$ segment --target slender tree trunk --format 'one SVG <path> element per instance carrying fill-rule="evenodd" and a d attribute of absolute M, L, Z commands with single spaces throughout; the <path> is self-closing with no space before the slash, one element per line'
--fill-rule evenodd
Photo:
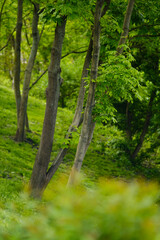
<path fill-rule="evenodd" d="M 51 60 L 50 65 L 48 71 L 48 84 L 46 108 L 44 121 L 40 145 L 36 158 L 32 173 L 30 184 L 31 192 L 34 197 L 37 197 L 41 195 L 46 186 L 48 176 L 47 171 L 50 160 L 50 157 L 52 149 L 54 135 L 56 119 L 58 105 L 58 101 L 60 93 L 60 74 L 61 70 L 60 67 L 62 47 L 65 34 L 66 17 L 63 17 L 61 24 L 57 24 L 55 31 L 55 37 L 52 49 L 51 56 Z"/>
<path fill-rule="evenodd" d="M 120 39 L 117 49 L 117 55 L 119 55 L 123 53 L 123 51 L 124 47 L 121 45 L 124 45 L 128 36 L 129 31 L 129 27 L 131 18 L 134 5 L 135 1 L 136 0 L 129 0 L 126 13 L 123 24 L 123 29 Z"/>
<path fill-rule="evenodd" d="M 124 19 L 122 32 L 120 38 L 117 49 L 116 56 L 121 55 L 123 53 L 124 47 L 123 45 L 125 44 L 128 37 L 130 23 L 132 14 L 135 1 L 136 0 L 129 0 L 128 3 L 126 13 Z M 132 140 L 131 125 L 131 117 L 130 113 L 129 108 L 130 103 L 128 102 L 127 101 L 126 112 L 126 130 L 127 138 L 130 140 Z"/>
<path fill-rule="evenodd" d="M 15 50 L 15 62 L 14 79 L 14 87 L 16 103 L 17 111 L 17 124 L 18 126 L 18 122 L 20 107 L 21 98 L 20 87 L 20 78 L 21 60 L 21 38 L 22 20 L 23 4 L 23 0 L 18 0 L 18 5 L 17 20 L 16 33 Z"/>
<path fill-rule="evenodd" d="M 131 123 L 131 120 L 132 118 L 130 110 L 129 111 L 130 102 L 127 102 L 126 107 L 126 134 L 128 139 L 131 140 L 132 140 Z"/>
<path fill-rule="evenodd" d="M 96 82 L 98 67 L 99 58 L 100 46 L 100 21 L 102 8 L 104 1 L 105 0 L 97 0 L 96 5 L 96 7 L 94 19 L 93 42 L 93 53 L 91 67 L 91 74 L 90 83 L 87 101 L 85 110 L 83 123 L 80 137 L 73 166 L 71 172 L 68 183 L 68 185 L 73 185 L 75 182 L 75 178 L 76 174 L 80 171 L 85 154 L 86 154 L 87 148 L 91 139 L 93 132 L 93 128 L 94 126 L 92 118 L 92 111 L 95 103 L 94 100 L 96 86 Z"/>
<path fill-rule="evenodd" d="M 0 11 L 0 43 L 1 43 L 1 30 L 2 22 L 2 18 L 3 10 L 7 0 L 4 0 L 2 3 Z M 0 44 L 0 48 L 1 48 L 1 44 Z"/>
<path fill-rule="evenodd" d="M 39 4 L 34 4 L 33 20 L 32 24 L 32 28 L 33 42 L 31 51 L 27 66 L 25 72 L 24 82 L 23 87 L 23 92 L 21 100 L 18 125 L 16 136 L 15 139 L 17 141 L 24 141 L 25 133 L 25 126 L 27 107 L 28 97 L 30 80 L 31 78 L 32 71 L 34 64 L 38 48 L 39 38 L 38 25 L 39 15 L 38 10 L 39 12 Z"/>
<path fill-rule="evenodd" d="M 26 20 L 24 19 L 25 33 L 26 40 L 29 47 L 31 45 L 29 39 L 28 34 L 27 30 L 28 32 L 27 27 Z"/>
<path fill-rule="evenodd" d="M 81 120 L 82 113 L 84 101 L 85 91 L 86 79 L 88 76 L 88 71 L 92 56 L 92 48 L 93 42 L 92 37 L 91 37 L 89 45 L 86 56 L 83 68 L 81 79 L 81 83 L 78 97 L 77 104 L 74 116 L 74 118 L 70 127 L 69 132 L 73 131 L 72 130 L 72 128 L 79 127 Z"/>
<path fill-rule="evenodd" d="M 133 152 L 131 156 L 131 160 L 134 165 L 136 163 L 135 160 L 143 144 L 146 133 L 147 133 L 150 122 L 150 120 L 152 116 L 152 110 L 153 102 L 156 96 L 156 90 L 153 90 L 151 94 L 150 100 L 149 102 L 147 111 L 145 120 L 141 135 L 140 136 L 139 141 Z"/>
<path fill-rule="evenodd" d="M 85 91 L 85 84 L 86 86 L 85 80 L 88 76 L 88 71 L 89 67 L 92 57 L 93 42 L 92 37 L 93 39 L 93 32 L 92 34 L 86 56 L 83 68 L 81 80 L 81 84 L 78 99 L 76 109 L 73 121 L 69 129 L 69 132 L 73 132 L 72 131 L 75 127 L 79 127 L 79 126 L 82 121 L 82 113 L 84 101 Z M 105 5 L 101 14 L 101 18 L 103 17 L 108 9 L 111 0 L 106 0 L 106 5 Z"/>

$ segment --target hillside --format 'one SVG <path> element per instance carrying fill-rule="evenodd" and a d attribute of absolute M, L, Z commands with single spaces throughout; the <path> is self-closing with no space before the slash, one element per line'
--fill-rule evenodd
<path fill-rule="evenodd" d="M 1 201 L 5 201 L 14 197 L 16 197 L 23 188 L 29 181 L 31 174 L 33 165 L 39 144 L 42 127 L 45 108 L 45 101 L 40 100 L 32 97 L 29 98 L 28 111 L 29 121 L 31 132 L 27 134 L 25 143 L 18 143 L 14 141 L 14 137 L 16 130 L 16 114 L 14 94 L 12 90 L 4 86 L 0 86 L 0 111 L 1 115 L 0 128 L 0 183 Z M 95 131 L 93 139 L 85 158 L 82 169 L 82 171 L 86 179 L 84 183 L 87 187 L 93 185 L 96 180 L 101 177 L 107 177 L 127 180 L 137 177 L 146 177 L 149 179 L 158 179 L 160 175 L 158 170 L 152 167 L 146 168 L 142 166 L 133 168 L 124 155 L 123 148 L 120 146 L 123 141 L 123 134 L 114 127 L 97 125 Z M 72 120 L 73 113 L 65 108 L 59 108 L 58 112 L 55 137 L 51 160 L 53 159 L 64 140 L 64 136 Z M 68 153 L 56 174 L 53 178 L 53 183 L 57 178 L 58 174 L 63 173 L 68 177 L 74 158 L 78 141 L 78 137 L 79 133 L 75 133 L 72 142 L 71 147 Z"/>

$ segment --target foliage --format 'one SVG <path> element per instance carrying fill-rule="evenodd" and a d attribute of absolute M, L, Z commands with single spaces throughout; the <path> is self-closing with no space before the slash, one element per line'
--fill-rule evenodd
<path fill-rule="evenodd" d="M 126 57 L 122 55 L 116 57 L 116 52 L 112 52 L 110 51 L 107 58 L 103 64 L 101 65 L 100 70 L 99 76 L 97 81 L 96 104 L 95 111 L 96 119 L 100 119 L 103 122 L 110 119 L 114 120 L 114 113 L 116 110 L 113 103 L 115 102 L 122 102 L 126 101 L 131 102 L 133 101 L 133 95 L 141 100 L 142 99 L 141 92 L 140 93 L 141 88 L 140 84 L 143 79 L 143 74 L 138 71 L 132 67 L 131 62 L 133 59 L 132 55 L 129 52 Z"/>
<path fill-rule="evenodd" d="M 0 239 L 17 239 L 15 240 L 23 239 L 34 240 L 42 238 L 47 240 L 54 239 L 78 240 L 79 239 L 89 240 L 93 239 L 97 240 L 108 239 L 114 240 L 129 239 L 127 240 L 133 239 L 138 240 L 142 239 L 155 240 L 160 238 L 160 226 L 159 221 L 160 213 L 158 204 L 159 194 L 158 186 L 153 183 L 136 182 L 126 183 L 121 181 L 117 182 L 118 181 L 104 179 L 100 181 L 94 189 L 90 190 L 86 190 L 84 187 L 80 186 L 75 189 L 64 190 L 66 182 L 64 178 L 58 182 L 58 187 L 54 186 L 54 193 L 52 185 L 52 190 L 47 194 L 48 198 L 46 204 L 40 204 L 35 202 L 24 196 L 21 196 L 19 200 L 22 204 L 20 205 L 15 202 L 5 210 L 0 210 L 3 217 L 2 226 L 5 226 L 6 217 L 4 212 L 9 220 L 9 224 L 0 231 Z M 22 211 L 23 208 L 23 216 L 18 213 Z"/>
<path fill-rule="evenodd" d="M 0 86 L 0 99 L 1 103 L 0 108 L 1 115 L 0 130 L 0 193 L 1 191 L 0 200 L 4 202 L 17 197 L 18 193 L 23 189 L 24 184 L 29 181 L 33 164 L 39 143 L 42 128 L 45 105 L 44 101 L 29 97 L 28 107 L 29 121 L 32 132 L 27 134 L 26 142 L 22 143 L 18 143 L 14 142 L 14 136 L 16 128 L 16 107 L 14 97 L 13 90 L 8 87 Z M 102 176 L 113 177 L 120 179 L 130 179 L 135 177 L 141 175 L 147 178 L 159 180 L 160 175 L 158 170 L 160 154 L 159 151 L 159 145 L 155 141 L 158 137 L 154 133 L 154 129 L 152 135 L 148 137 L 147 141 L 142 150 L 145 165 L 138 168 L 133 168 L 130 163 L 126 151 L 128 147 L 128 143 L 125 138 L 125 135 L 116 126 L 108 125 L 96 124 L 93 140 L 87 152 L 83 165 L 82 171 L 87 178 L 85 184 L 87 186 L 92 186 L 97 179 Z M 54 143 L 54 148 L 51 155 L 51 163 L 57 154 L 60 147 L 62 147 L 64 143 L 64 137 L 73 118 L 73 113 L 67 109 L 63 109 L 59 108 L 56 125 L 56 129 Z M 54 179 L 57 177 L 60 172 L 64 172 L 68 175 L 73 162 L 78 140 L 80 129 L 74 136 L 71 145 L 71 149 L 69 150 Z M 0 83 L 5 82 L 9 82 L 7 79 L 2 79 Z M 153 151 L 149 150 L 152 145 Z M 145 152 L 149 155 L 144 155 Z"/>
<path fill-rule="evenodd" d="M 39 143 L 42 129 L 45 103 L 37 98 L 45 99 L 45 90 L 47 86 L 47 74 L 37 83 L 31 91 L 28 106 L 29 121 L 32 132 L 27 134 L 25 143 L 16 143 L 13 138 L 16 131 L 16 115 L 15 102 L 11 88 L 11 82 L 8 78 L 13 79 L 14 44 L 15 36 L 14 30 L 16 21 L 17 1 L 7 0 L 4 8 L 0 15 L 0 46 L 3 47 L 8 40 L 8 45 L 0 54 L 1 70 L 1 83 L 6 86 L 0 86 L 1 117 L 0 128 L 0 208 L 2 231 L 0 229 L 0 239 L 83 239 L 87 240 L 94 239 L 160 239 L 159 222 L 160 213 L 158 204 L 159 192 L 156 184 L 130 182 L 132 178 L 139 176 L 160 181 L 159 166 L 160 161 L 159 100 L 159 4 L 156 0 L 152 1 L 137 0 L 133 12 L 130 32 L 123 56 L 116 56 L 116 49 L 122 28 L 123 18 L 127 3 L 125 0 L 115 0 L 111 1 L 110 9 L 101 21 L 102 28 L 99 76 L 97 81 L 96 104 L 94 110 L 94 116 L 97 123 L 94 135 L 83 164 L 83 174 L 87 177 L 82 180 L 83 186 L 79 186 L 74 190 L 65 190 L 66 180 L 61 184 L 58 179 L 61 172 L 67 176 L 74 158 L 80 132 L 80 128 L 73 136 L 70 149 L 44 196 L 45 203 L 40 203 L 30 199 L 26 194 L 18 196 L 30 178 L 32 168 Z M 53 36 L 56 23 L 60 23 L 63 15 L 68 16 L 62 56 L 68 56 L 63 58 L 61 66 L 62 70 L 61 75 L 64 81 L 61 87 L 60 106 L 65 108 L 59 108 L 54 143 L 54 148 L 51 154 L 51 164 L 57 154 L 59 149 L 69 142 L 63 139 L 74 116 L 70 110 L 75 108 L 76 100 L 85 53 L 91 34 L 95 1 L 75 0 L 70 1 L 66 0 L 49 1 L 40 0 L 40 17 L 39 28 L 41 37 L 39 49 L 32 77 L 32 83 L 48 67 Z M 28 0 L 24 2 L 24 9 L 21 56 L 22 62 L 21 74 L 22 84 L 27 60 L 29 56 L 31 44 L 32 3 Z M 144 124 L 151 92 L 157 87 L 156 96 L 154 100 L 149 130 L 138 157 L 142 165 L 133 167 L 130 161 L 130 154 L 139 140 Z M 126 138 L 126 111 L 127 101 L 132 115 L 130 123 L 131 139 Z M 101 176 L 115 178 L 122 181 L 103 180 L 95 186 L 96 183 Z M 126 184 L 124 180 L 131 183 Z"/>
<path fill-rule="evenodd" d="M 74 0 L 70 1 L 58 0 L 54 2 L 50 1 L 48 3 L 45 7 L 45 9 L 42 14 L 42 19 L 46 22 L 52 22 L 52 21 L 60 23 L 61 22 L 61 18 L 62 16 L 66 16 L 72 19 L 75 18 L 77 18 L 77 15 L 82 16 L 82 15 L 86 15 L 87 11 L 87 9 L 89 6 L 89 0 L 85 1 L 86 0 L 80 0 L 76 1 Z"/>

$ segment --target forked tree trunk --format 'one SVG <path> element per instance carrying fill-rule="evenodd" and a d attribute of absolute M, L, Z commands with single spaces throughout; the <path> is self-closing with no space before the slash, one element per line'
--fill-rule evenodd
<path fill-rule="evenodd" d="M 71 125 L 70 125 L 69 129 L 65 138 L 67 139 L 71 139 L 72 137 L 72 132 L 76 131 L 76 127 L 77 129 L 80 125 L 83 119 L 82 114 L 84 100 L 85 90 L 85 81 L 88 75 L 88 71 L 92 56 L 92 43 L 93 45 L 92 38 L 91 37 L 90 41 L 86 56 L 83 68 L 81 79 L 81 84 L 80 88 L 79 93 L 76 110 L 75 113 L 74 118 Z M 66 155 L 69 147 L 69 143 L 68 146 L 60 149 L 51 166 L 47 173 L 47 178 L 45 187 L 47 185 L 51 179 Z"/>
<path fill-rule="evenodd" d="M 34 8 L 33 17 L 32 28 L 33 42 L 31 51 L 27 66 L 25 72 L 24 82 L 23 86 L 23 90 L 20 107 L 19 118 L 18 122 L 18 126 L 15 139 L 17 141 L 24 141 L 25 133 L 25 124 L 26 118 L 27 106 L 29 90 L 29 86 L 31 78 L 32 71 L 36 57 L 38 48 L 39 38 L 38 26 L 39 14 L 39 4 L 34 3 Z"/>
<path fill-rule="evenodd" d="M 119 55 L 123 53 L 124 46 L 123 46 L 126 42 L 128 36 L 130 23 L 131 18 L 134 5 L 135 1 L 136 0 L 129 0 L 126 13 L 125 16 L 123 24 L 123 28 L 119 43 L 118 44 L 117 51 L 117 55 Z"/>
<path fill-rule="evenodd" d="M 21 38 L 22 20 L 23 4 L 23 0 L 18 0 L 18 4 L 17 19 L 16 33 L 15 50 L 15 61 L 14 78 L 14 87 L 16 103 L 17 113 L 17 124 L 18 126 L 18 122 L 20 107 L 21 98 L 20 87 L 20 78 L 21 60 Z"/>
<path fill-rule="evenodd" d="M 53 142 L 55 127 L 57 113 L 59 94 L 60 96 L 60 74 L 61 70 L 60 67 L 62 47 L 65 34 L 66 17 L 63 17 L 60 24 L 57 24 L 55 31 L 55 37 L 51 53 L 51 60 L 48 71 L 48 79 L 47 98 L 45 116 L 44 120 L 42 133 L 39 150 L 38 151 L 33 169 L 30 183 L 31 193 L 34 197 L 39 197 L 42 193 L 46 186 L 48 181 L 48 176 L 47 171 L 50 160 Z"/>
<path fill-rule="evenodd" d="M 74 116 L 72 123 L 69 128 L 68 132 L 66 136 L 66 139 L 72 138 L 72 132 L 76 131 L 76 127 L 77 129 L 81 124 L 83 121 L 83 114 L 82 114 L 84 102 L 86 79 L 88 76 L 88 72 L 92 57 L 93 39 L 92 41 L 93 34 L 92 34 L 89 45 L 84 63 L 81 79 L 81 83 L 78 97 L 76 110 Z M 67 147 L 61 148 L 59 151 L 59 152 L 54 160 L 52 165 L 47 173 L 47 178 L 46 185 L 48 184 L 51 179 L 66 155 L 69 148 L 70 144 L 68 144 Z M 92 123 L 89 134 L 88 141 L 88 142 L 86 146 L 87 149 L 89 145 L 93 135 L 93 132 L 95 124 L 93 123 Z M 103 17 L 108 9 L 111 0 L 105 0 L 106 4 L 103 9 L 101 16 L 102 17 Z"/>
<path fill-rule="evenodd" d="M 96 5 L 96 7 L 94 19 L 93 42 L 93 53 L 91 67 L 91 73 L 89 89 L 87 101 L 85 110 L 83 123 L 80 137 L 73 166 L 71 172 L 68 183 L 68 185 L 72 185 L 75 183 L 75 179 L 77 172 L 79 172 L 81 168 L 83 160 L 85 155 L 90 141 L 93 134 L 94 124 L 92 118 L 92 111 L 95 103 L 94 96 L 95 98 L 96 81 L 98 69 L 99 56 L 100 48 L 100 21 L 102 8 L 104 1 L 105 0 L 97 0 Z"/>

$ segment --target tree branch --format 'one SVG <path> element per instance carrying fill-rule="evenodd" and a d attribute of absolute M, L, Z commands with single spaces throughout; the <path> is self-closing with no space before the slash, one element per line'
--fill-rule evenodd
<path fill-rule="evenodd" d="M 149 125 L 151 117 L 152 117 L 152 110 L 153 102 L 156 96 L 156 90 L 153 90 L 151 94 L 150 100 L 148 105 L 148 109 L 147 111 L 145 120 L 142 132 L 140 136 L 139 142 L 135 148 L 135 149 L 132 154 L 131 156 L 131 160 L 134 165 L 135 163 L 135 159 L 141 148 L 144 141 L 145 136 L 148 130 Z"/>
<path fill-rule="evenodd" d="M 9 42 L 12 37 L 14 32 L 15 32 L 16 28 L 17 27 L 15 27 L 11 34 L 10 34 L 6 44 L 0 49 L 0 51 L 1 51 L 8 46 Z M 23 18 L 23 19 L 31 13 L 32 12 L 30 12 L 26 14 Z"/>
<path fill-rule="evenodd" d="M 106 4 L 103 9 L 101 14 L 101 18 L 104 16 L 109 7 L 111 0 L 106 0 L 106 2 L 105 0 Z"/>
<path fill-rule="evenodd" d="M 78 51 L 74 50 L 76 51 L 72 51 L 68 53 L 61 57 L 61 59 L 62 59 L 69 55 L 73 53 L 76 54 L 84 53 L 88 51 L 86 50 L 82 51 Z"/>
<path fill-rule="evenodd" d="M 31 90 L 34 85 L 39 81 L 48 70 L 48 67 L 37 79 L 30 87 L 29 90 Z M 83 53 L 87 52 L 87 50 L 81 51 L 75 51 L 77 50 L 70 52 L 61 57 L 61 59 L 62 59 L 69 55 L 73 53 L 76 54 Z"/>
<path fill-rule="evenodd" d="M 129 0 L 128 3 L 126 12 L 123 24 L 123 28 L 120 39 L 118 44 L 116 56 L 117 56 L 123 53 L 123 48 L 124 48 L 123 46 L 126 42 L 127 36 L 128 38 L 129 28 L 131 18 L 134 5 L 135 1 L 136 0 Z"/>
<path fill-rule="evenodd" d="M 6 0 L 4 0 L 1 7 L 0 14 L 0 26 L 1 24 L 1 19 L 4 6 L 6 2 Z"/>
<path fill-rule="evenodd" d="M 48 70 L 48 67 L 37 79 L 33 84 L 32 82 L 32 84 L 29 88 L 29 90 L 31 90 L 35 84 L 39 81 Z"/>
<path fill-rule="evenodd" d="M 139 29 L 145 27 L 149 28 L 152 27 L 156 26 L 160 26 L 160 24 L 155 24 L 147 25 L 149 24 L 145 24 L 138 26 L 130 29 L 129 32 Z"/>
<path fill-rule="evenodd" d="M 9 43 L 12 37 L 14 32 L 15 32 L 16 28 L 17 27 L 15 27 L 11 34 L 10 34 L 6 44 L 0 49 L 0 51 L 1 51 L 8 46 Z"/>
<path fill-rule="evenodd" d="M 155 37 L 160 37 L 160 34 L 154 35 L 148 34 L 145 34 L 141 35 L 136 35 L 130 38 L 129 36 L 129 40 L 131 40 L 135 38 L 144 37 L 148 38 L 152 37 L 150 38 Z"/>

